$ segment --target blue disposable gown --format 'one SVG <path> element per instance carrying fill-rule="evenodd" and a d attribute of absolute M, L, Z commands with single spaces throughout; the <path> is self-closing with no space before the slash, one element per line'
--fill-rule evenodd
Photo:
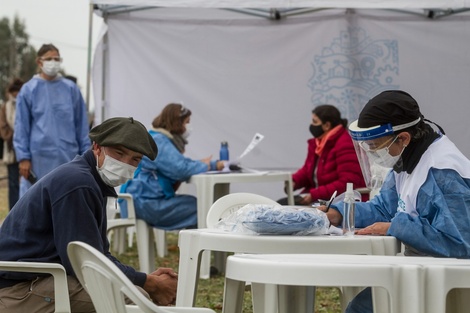
<path fill-rule="evenodd" d="M 379 194 L 369 201 L 364 203 L 356 203 L 355 217 L 356 221 L 356 227 L 361 228 L 368 226 L 376 222 L 391 222 L 387 235 L 394 236 L 419 254 L 440 257 L 470 258 L 470 162 L 445 135 L 431 144 L 428 148 L 411 174 L 404 172 L 398 173 L 391 171 L 386 178 Z M 351 302 L 346 310 L 347 313 L 372 313 L 372 300 L 370 288 L 366 288 Z M 343 202 L 331 206 L 343 215 Z"/>
<path fill-rule="evenodd" d="M 207 171 L 208 167 L 205 163 L 195 160 L 186 157 L 178 151 L 169 138 L 161 133 L 151 130 L 150 133 L 156 142 L 158 149 L 158 153 L 157 158 L 153 161 L 146 157 L 143 158 L 140 164 L 133 180 L 124 185 L 121 191 L 129 193 L 133 195 L 135 208 L 137 217 L 158 228 L 169 230 L 193 227 L 197 226 L 197 202 L 195 197 L 190 195 L 175 195 L 174 186 L 180 182 L 188 180 L 193 175 Z M 121 205 L 125 211 L 125 202 L 121 202 Z"/>
<path fill-rule="evenodd" d="M 405 244 L 426 255 L 442 257 L 470 258 L 470 161 L 463 156 L 445 135 L 431 145 L 425 153 L 411 175 L 405 172 L 397 173 L 393 171 L 389 173 L 378 195 L 368 202 L 362 203 L 356 203 L 356 227 L 360 228 L 368 226 L 376 222 L 391 222 L 387 235 L 394 236 Z M 402 188 L 397 188 L 397 183 L 406 180 L 414 182 Z M 331 206 L 343 214 L 342 202 Z M 422 177 L 416 180 L 416 176 Z"/>
<path fill-rule="evenodd" d="M 14 147 L 18 161 L 27 159 L 31 160 L 33 170 L 39 179 L 60 165 L 72 160 L 76 155 L 80 155 L 90 148 L 89 129 L 86 107 L 80 91 L 76 84 L 71 81 L 60 76 L 50 82 L 44 79 L 37 74 L 23 86 L 17 98 L 17 105 L 14 136 Z M 27 188 L 28 182 L 22 178 L 22 189 Z"/>

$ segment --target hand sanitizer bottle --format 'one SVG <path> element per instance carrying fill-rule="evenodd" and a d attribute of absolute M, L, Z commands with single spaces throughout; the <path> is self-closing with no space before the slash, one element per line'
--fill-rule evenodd
<path fill-rule="evenodd" d="M 344 201 L 343 220 L 343 234 L 347 236 L 353 236 L 355 231 L 355 199 L 353 189 L 353 183 L 347 183 L 347 189 L 345 195 Z"/>

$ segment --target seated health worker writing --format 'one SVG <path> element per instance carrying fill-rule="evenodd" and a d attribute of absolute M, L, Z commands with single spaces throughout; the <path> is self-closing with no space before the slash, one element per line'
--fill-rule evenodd
<path fill-rule="evenodd" d="M 191 195 L 175 194 L 182 181 L 188 180 L 193 175 L 205 172 L 209 170 L 223 170 L 224 162 L 216 160 L 211 160 L 211 156 L 201 160 L 194 160 L 184 156 L 185 148 L 190 131 L 190 121 L 191 111 L 182 105 L 175 103 L 169 103 L 152 122 L 153 127 L 149 132 L 151 136 L 158 146 L 159 152 L 155 160 L 144 157 L 137 170 L 134 178 L 121 187 L 121 192 L 126 192 L 133 195 L 134 203 L 137 217 L 144 220 L 150 225 L 167 230 L 193 228 L 197 226 L 197 199 Z M 121 202 L 122 209 L 126 210 L 125 202 Z"/>
<path fill-rule="evenodd" d="M 391 168 L 378 194 L 368 202 L 356 203 L 355 226 L 360 229 L 357 234 L 394 236 L 405 245 L 404 255 L 411 255 L 460 258 L 470 258 L 470 162 L 444 133 L 438 125 L 439 132 L 435 131 L 421 113 L 418 104 L 414 98 L 406 92 L 398 90 L 389 90 L 381 93 L 369 101 L 362 110 L 357 121 L 353 122 L 349 127 L 366 180 L 370 182 L 371 165 Z M 367 288 L 351 302 L 346 312 L 351 313 L 359 312 L 363 313 L 372 312 L 371 290 Z M 334 226 L 342 224 L 343 203 L 332 204 L 327 214 L 330 221 Z"/>
<path fill-rule="evenodd" d="M 346 185 L 348 182 L 353 183 L 354 188 L 366 187 L 361 170 L 354 148 L 353 143 L 347 129 L 347 119 L 343 119 L 338 109 L 332 105 L 325 104 L 317 106 L 312 112 L 312 121 L 309 129 L 313 137 L 308 140 L 308 152 L 304 165 L 292 175 L 294 190 L 301 189 L 304 195 L 295 197 L 295 205 L 310 205 L 314 202 L 320 199 L 328 200 L 336 190 L 339 195 L 346 191 Z M 281 199 L 277 202 L 287 206 L 287 199 Z"/>
<path fill-rule="evenodd" d="M 129 266 L 123 264 L 110 254 L 107 236 L 107 215 L 106 204 L 109 197 L 117 197 L 114 187 L 118 186 L 131 178 L 143 155 L 153 160 L 157 155 L 157 147 L 144 126 L 139 122 L 130 118 L 116 117 L 105 121 L 91 130 L 89 136 L 93 144 L 91 149 L 67 163 L 60 166 L 36 182 L 15 205 L 7 216 L 0 229 L 0 260 L 57 263 L 62 264 L 66 270 L 72 312 L 95 312 L 91 298 L 76 278 L 67 254 L 67 245 L 72 241 L 82 241 L 99 250 L 117 266 L 143 293 L 147 292 L 151 299 L 158 304 L 163 305 L 173 304 L 176 298 L 177 275 L 169 268 L 160 268 L 150 274 L 139 272 Z M 0 312 L 54 312 L 54 280 L 52 276 L 29 273 L 0 272 Z"/>

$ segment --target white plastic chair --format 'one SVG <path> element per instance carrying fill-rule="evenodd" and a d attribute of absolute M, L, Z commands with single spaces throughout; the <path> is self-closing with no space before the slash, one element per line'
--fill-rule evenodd
<path fill-rule="evenodd" d="M 123 218 L 120 213 L 119 206 L 114 198 L 109 197 L 108 200 L 107 215 L 108 213 L 107 227 L 108 237 L 109 241 L 113 243 L 113 250 L 118 252 L 120 254 L 124 252 L 125 232 L 131 228 L 135 228 L 136 224 L 135 211 L 132 195 L 123 193 L 118 195 L 118 199 L 123 199 L 127 202 L 128 212 L 127 218 Z"/>
<path fill-rule="evenodd" d="M 278 204 L 277 202 L 269 198 L 259 195 L 251 193 L 233 193 L 222 197 L 213 203 L 208 212 L 206 219 L 206 223 L 208 228 L 214 228 L 217 223 L 220 219 L 225 217 L 236 211 L 247 204 Z"/>
<path fill-rule="evenodd" d="M 247 204 L 269 204 L 274 205 L 279 203 L 269 198 L 257 194 L 249 193 L 233 193 L 224 196 L 215 201 L 209 210 L 206 219 L 206 224 L 208 228 L 214 228 L 217 223 L 223 218 L 238 210 Z M 219 252 L 214 255 L 214 266 L 221 272 L 225 272 L 225 262 L 228 254 L 223 252 Z"/>
<path fill-rule="evenodd" d="M 57 313 L 69 313 L 71 312 L 66 272 L 64 268 L 61 264 L 55 263 L 29 262 L 4 261 L 0 261 L 0 270 L 4 271 L 38 273 L 49 273 L 54 277 L 55 311 Z"/>
<path fill-rule="evenodd" d="M 258 194 L 248 193 L 233 193 L 224 196 L 215 201 L 209 210 L 206 219 L 206 224 L 208 228 L 215 228 L 215 225 L 223 218 L 235 212 L 247 204 L 267 204 L 274 205 L 278 204 L 276 201 Z M 218 252 L 214 254 L 214 266 L 221 272 L 225 272 L 227 252 Z M 269 292 L 267 288 L 261 287 L 264 289 L 255 292 L 262 293 Z M 245 285 L 250 286 L 250 282 L 247 281 Z M 261 297 L 262 301 L 264 302 L 264 297 Z M 253 300 L 257 300 L 254 297 Z"/>
<path fill-rule="evenodd" d="M 127 205 L 128 211 L 132 210 L 134 213 L 135 224 L 139 224 L 140 229 L 150 232 L 148 237 L 146 233 L 141 234 L 137 234 L 137 239 L 144 240 L 146 245 L 148 243 L 149 248 L 153 249 L 152 243 L 155 242 L 155 246 L 157 250 L 157 255 L 162 258 L 168 255 L 167 243 L 166 238 L 166 234 L 165 230 L 155 228 L 149 225 L 143 220 L 136 218 L 135 213 L 135 207 L 133 201 L 132 195 L 127 193 L 118 193 L 118 197 L 127 201 Z M 129 248 L 132 246 L 132 240 L 133 234 L 137 232 L 135 228 L 130 228 L 128 232 L 129 236 L 128 241 Z"/>
<path fill-rule="evenodd" d="M 167 253 L 167 248 L 164 230 L 156 229 L 147 224 L 144 220 L 138 219 L 136 218 L 134 202 L 131 194 L 125 193 L 118 193 L 118 199 L 124 199 L 127 203 L 127 218 L 123 218 L 119 217 L 114 214 L 109 214 L 112 208 L 108 208 L 108 212 L 107 229 L 108 233 L 113 229 L 116 233 L 113 244 L 115 251 L 123 252 L 123 245 L 125 241 L 125 233 L 121 230 L 128 228 L 135 228 L 137 242 L 137 246 L 139 258 L 139 263 L 140 271 L 147 273 L 150 273 L 154 271 L 155 254 L 155 246 L 159 257 L 164 257 Z"/>
<path fill-rule="evenodd" d="M 176 312 L 183 313 L 215 313 L 213 310 L 204 308 L 174 307 L 164 307 L 158 306 L 145 297 L 132 283 L 117 266 L 96 249 L 87 244 L 82 242 L 76 241 L 69 243 L 67 250 L 70 261 L 78 279 L 90 295 L 97 313 L 151 312 L 164 313 Z M 125 305 L 124 296 L 127 296 L 135 305 Z"/>

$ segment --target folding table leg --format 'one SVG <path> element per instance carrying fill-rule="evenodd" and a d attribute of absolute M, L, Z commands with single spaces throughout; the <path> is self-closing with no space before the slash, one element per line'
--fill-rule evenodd
<path fill-rule="evenodd" d="M 277 312 L 278 308 L 277 285 L 267 284 L 251 283 L 253 310 L 254 313 Z"/>
<path fill-rule="evenodd" d="M 315 286 L 289 286 L 279 285 L 278 288 L 279 309 L 279 313 L 314 313 L 315 291 Z"/>
<path fill-rule="evenodd" d="M 245 287 L 245 281 L 238 281 L 227 278 L 225 279 L 223 309 L 221 313 L 241 313 L 243 308 L 243 302 Z"/>

